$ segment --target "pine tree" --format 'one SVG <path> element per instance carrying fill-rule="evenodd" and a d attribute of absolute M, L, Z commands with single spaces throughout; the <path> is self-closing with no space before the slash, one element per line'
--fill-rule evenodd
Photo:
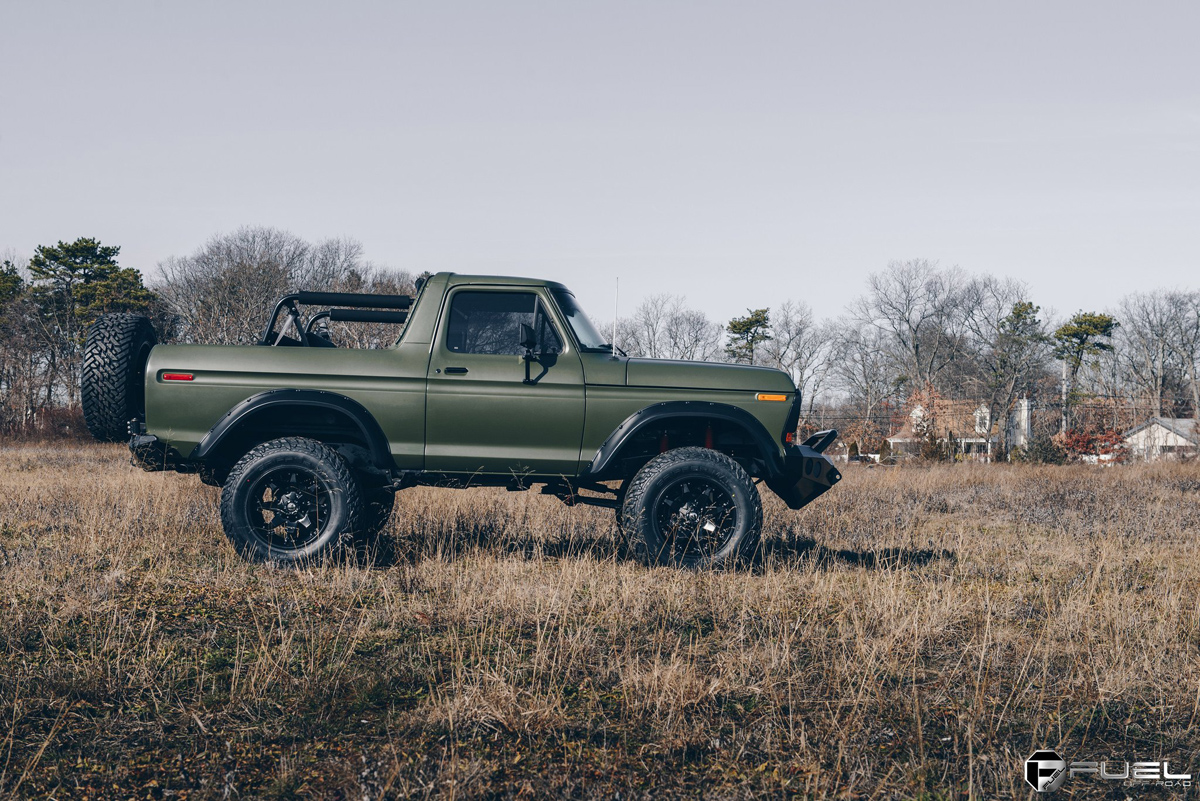
<path fill-rule="evenodd" d="M 748 310 L 747 317 L 733 318 L 726 327 L 731 338 L 725 349 L 727 354 L 734 362 L 750 364 L 755 363 L 755 350 L 758 345 L 772 338 L 769 332 L 769 309 Z"/>
<path fill-rule="evenodd" d="M 135 269 L 119 267 L 116 259 L 121 248 L 115 246 L 104 246 L 97 239 L 81 238 L 69 243 L 59 242 L 53 246 L 39 246 L 29 263 L 30 285 L 29 294 L 36 307 L 39 333 L 47 348 L 51 379 L 47 385 L 45 402 L 49 404 L 54 383 L 59 382 L 66 385 L 68 403 L 74 404 L 77 394 L 78 362 L 87 327 L 103 314 L 111 312 L 148 312 L 156 296 L 143 285 L 140 273 Z"/>
<path fill-rule="evenodd" d="M 1071 410 L 1079 399 L 1074 387 L 1080 367 L 1091 357 L 1113 350 L 1111 339 L 1115 330 L 1119 325 L 1112 316 L 1100 313 L 1079 311 L 1053 333 L 1054 355 L 1064 362 L 1064 370 L 1062 392 L 1062 432 L 1072 428 Z"/>

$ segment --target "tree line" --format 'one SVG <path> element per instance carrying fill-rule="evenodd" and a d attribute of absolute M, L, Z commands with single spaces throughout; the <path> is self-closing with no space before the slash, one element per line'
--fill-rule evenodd
<path fill-rule="evenodd" d="M 332 239 L 311 243 L 284 231 L 262 227 L 248 227 L 210 239 L 191 255 L 166 259 L 147 283 L 139 270 L 118 265 L 120 248 L 87 238 L 37 247 L 28 260 L 10 252 L 0 258 L 0 432 L 23 435 L 84 432 L 78 407 L 80 363 L 88 325 L 108 312 L 134 312 L 149 315 L 161 341 L 213 344 L 249 344 L 257 341 L 277 299 L 287 293 L 319 286 L 330 291 L 411 294 L 414 282 L 409 274 L 375 265 L 364 258 L 362 245 L 353 239 Z M 369 347 L 390 343 L 395 337 L 394 326 L 329 322 L 330 329 L 344 346 Z"/>
<path fill-rule="evenodd" d="M 812 429 L 833 425 L 865 452 L 904 425 L 914 407 L 936 408 L 936 401 L 959 402 L 986 409 L 995 426 L 999 457 L 1008 454 L 1008 420 L 1019 398 L 1030 399 L 1046 412 L 1039 417 L 1045 435 L 1095 436 L 1151 416 L 1200 417 L 1200 291 L 1158 290 L 1129 294 L 1112 309 L 1078 312 L 1065 319 L 1052 319 L 1035 303 L 1027 285 L 1011 278 L 971 274 L 927 260 L 896 261 L 868 277 L 864 290 L 836 319 L 818 319 L 804 301 L 790 300 L 717 322 L 676 294 L 647 296 L 632 314 L 617 321 L 619 344 L 629 355 L 766 365 L 786 371 L 804 393 L 803 426 Z M 361 243 L 347 238 L 310 242 L 274 228 L 248 227 L 210 239 L 190 255 L 168 258 L 147 281 L 138 270 L 118 265 L 120 248 L 87 238 L 37 247 L 28 260 L 11 253 L 0 259 L 0 429 L 10 433 L 51 432 L 78 425 L 79 364 L 87 327 L 101 314 L 120 310 L 148 314 L 163 341 L 223 344 L 255 343 L 277 297 L 313 286 L 333 291 L 411 293 L 412 275 L 366 261 Z M 351 347 L 377 347 L 391 342 L 397 332 L 386 326 L 337 323 L 337 341 Z"/>
<path fill-rule="evenodd" d="M 803 424 L 812 430 L 832 424 L 865 452 L 885 450 L 884 438 L 908 426 L 913 408 L 934 409 L 940 401 L 958 402 L 972 409 L 985 409 L 995 431 L 995 457 L 1009 455 L 1008 422 L 1019 398 L 1029 399 L 1040 410 L 1038 435 L 1083 444 L 1112 440 L 1111 432 L 1153 416 L 1200 418 L 1200 291 L 1155 290 L 1127 295 L 1111 310 L 1077 312 L 1062 320 L 1051 319 L 1033 300 L 1028 285 L 1011 278 L 971 274 L 926 260 L 895 261 L 868 277 L 865 289 L 836 319 L 819 320 L 804 301 L 788 300 L 774 307 L 753 309 L 722 324 L 691 308 L 682 296 L 658 295 L 646 299 L 631 315 L 617 322 L 622 347 L 632 355 L 671 358 L 696 358 L 772 366 L 788 372 L 805 395 Z"/>

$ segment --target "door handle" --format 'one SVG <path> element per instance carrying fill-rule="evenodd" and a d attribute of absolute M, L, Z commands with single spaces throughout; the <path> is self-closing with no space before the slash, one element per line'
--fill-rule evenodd
<path fill-rule="evenodd" d="M 464 374 L 468 373 L 468 368 L 464 367 L 446 367 L 444 371 L 447 374 Z"/>

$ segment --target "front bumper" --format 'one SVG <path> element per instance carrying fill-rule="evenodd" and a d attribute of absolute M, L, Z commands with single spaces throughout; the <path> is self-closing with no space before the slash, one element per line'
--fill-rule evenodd
<path fill-rule="evenodd" d="M 841 479 L 841 475 L 830 459 L 821 452 L 836 438 L 836 430 L 818 433 L 798 446 L 789 446 L 786 451 L 783 468 L 777 475 L 767 479 L 767 486 L 792 509 L 801 509 L 825 492 Z"/>

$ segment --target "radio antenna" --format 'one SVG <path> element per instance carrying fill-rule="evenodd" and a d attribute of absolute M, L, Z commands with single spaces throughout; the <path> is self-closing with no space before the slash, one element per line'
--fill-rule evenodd
<path fill-rule="evenodd" d="M 618 355 L 617 342 L 617 327 L 619 303 L 619 277 L 616 276 L 614 286 L 614 314 L 611 345 L 611 352 L 612 358 L 616 359 Z"/>

